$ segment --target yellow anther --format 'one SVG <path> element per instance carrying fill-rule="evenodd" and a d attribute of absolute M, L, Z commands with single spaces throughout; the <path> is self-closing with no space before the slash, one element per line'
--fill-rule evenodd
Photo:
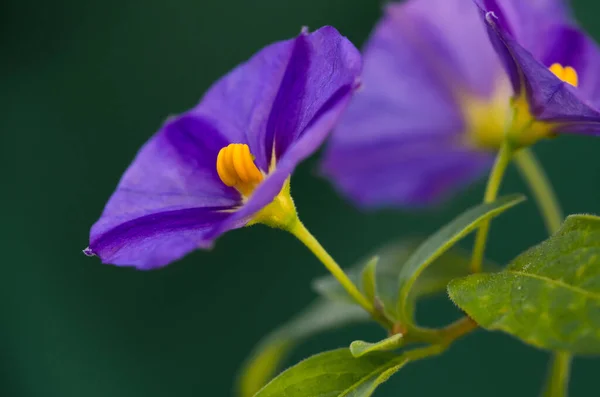
<path fill-rule="evenodd" d="M 248 145 L 244 144 L 231 144 L 221 149 L 217 157 L 216 166 L 217 172 L 222 182 L 227 186 L 234 187 L 246 197 L 250 195 L 255 188 L 263 179 L 263 175 L 254 163 L 253 158 L 250 152 Z"/>
<path fill-rule="evenodd" d="M 218 155 L 216 164 L 217 172 L 222 182 L 227 186 L 231 187 L 235 185 L 236 181 L 235 176 L 230 174 L 227 166 L 226 165 L 229 161 L 228 157 L 229 152 L 226 147 L 220 150 Z"/>
<path fill-rule="evenodd" d="M 564 77 L 564 81 L 565 81 L 575 87 L 577 87 L 579 82 L 577 71 L 572 67 L 569 66 L 565 68 Z"/>
<path fill-rule="evenodd" d="M 578 75 L 576 71 L 573 67 L 568 66 L 564 67 L 560 63 L 555 63 L 550 66 L 549 70 L 561 80 L 575 87 L 579 86 L 578 85 Z"/>

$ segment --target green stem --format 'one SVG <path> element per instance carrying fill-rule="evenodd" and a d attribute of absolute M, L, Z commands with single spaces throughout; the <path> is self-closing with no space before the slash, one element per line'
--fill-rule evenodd
<path fill-rule="evenodd" d="M 484 202 L 487 203 L 493 202 L 497 197 L 500 186 L 505 172 L 512 157 L 512 148 L 508 140 L 505 140 L 502 145 L 498 153 L 488 181 L 484 197 Z M 490 222 L 486 221 L 481 224 L 477 232 L 472 256 L 471 267 L 473 273 L 481 272 L 484 254 L 488 235 L 490 227 Z"/>
<path fill-rule="evenodd" d="M 547 382 L 543 393 L 543 397 L 566 397 L 568 394 L 568 388 L 572 359 L 572 355 L 567 352 L 556 352 L 553 357 Z"/>
<path fill-rule="evenodd" d="M 410 361 L 415 361 L 430 357 L 439 355 L 447 349 L 448 345 L 435 344 L 430 346 L 406 351 L 401 357 Z"/>
<path fill-rule="evenodd" d="M 442 329 L 436 330 L 432 330 L 416 327 L 410 330 L 409 335 L 416 340 L 424 342 L 435 343 L 450 343 L 456 339 L 471 332 L 477 328 L 477 324 L 468 317 L 464 317 Z M 484 202 L 488 203 L 492 202 L 496 199 L 506 170 L 511 161 L 513 152 L 512 147 L 508 139 L 506 139 L 501 146 L 488 180 L 484 197 Z M 476 237 L 472 256 L 471 269 L 473 273 L 481 272 L 484 254 L 488 235 L 490 227 L 490 222 L 486 221 L 480 225 Z"/>
<path fill-rule="evenodd" d="M 478 328 L 478 324 L 470 318 L 465 316 L 459 319 L 445 327 L 441 329 L 439 334 L 444 343 L 449 344 L 463 336 L 473 331 Z"/>
<path fill-rule="evenodd" d="M 437 329 L 433 329 L 418 327 L 411 328 L 407 333 L 405 341 L 410 342 L 429 343 L 435 345 L 441 345 L 448 346 L 456 340 L 468 334 L 478 328 L 478 324 L 473 320 L 467 316 L 461 318 L 443 328 Z"/>
<path fill-rule="evenodd" d="M 531 150 L 526 148 L 521 150 L 515 154 L 514 160 L 523 178 L 527 183 L 531 191 L 542 214 L 548 233 L 551 235 L 557 232 L 561 225 L 564 217 L 556 195 L 547 176 L 539 162 Z"/>
<path fill-rule="evenodd" d="M 555 192 L 541 165 L 531 150 L 527 149 L 523 149 L 515 155 L 515 162 L 519 170 L 534 196 L 543 218 L 549 234 L 551 235 L 557 232 L 561 225 L 563 220 L 563 213 L 561 209 Z M 566 352 L 557 352 L 553 355 L 543 395 L 545 397 L 564 397 L 568 395 L 568 388 L 570 369 L 573 356 Z"/>
<path fill-rule="evenodd" d="M 361 292 L 343 270 L 322 246 L 318 241 L 307 229 L 300 220 L 291 225 L 287 230 L 302 242 L 325 266 L 329 271 L 338 281 L 353 299 L 359 305 L 370 314 L 373 318 L 389 331 L 393 326 L 392 322 L 380 312 L 375 307 Z"/>

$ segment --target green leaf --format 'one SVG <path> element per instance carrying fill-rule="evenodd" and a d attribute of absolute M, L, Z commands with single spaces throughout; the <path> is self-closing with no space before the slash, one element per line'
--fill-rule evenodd
<path fill-rule="evenodd" d="M 387 379 L 395 372 L 408 362 L 408 358 L 383 353 L 367 355 L 360 358 L 354 358 L 347 347 L 315 355 L 286 370 L 257 393 L 254 397 L 282 397 L 367 397 L 372 395 L 376 387 Z"/>
<path fill-rule="evenodd" d="M 547 240 L 517 257 L 504 271 L 494 274 L 479 274 L 452 281 L 448 288 L 451 299 L 482 327 L 491 330 L 501 330 L 537 347 L 583 354 L 600 354 L 600 217 L 586 215 L 569 216 L 559 231 Z"/>
<path fill-rule="evenodd" d="M 362 288 L 367 299 L 371 302 L 376 302 L 376 269 L 379 258 L 375 256 L 367 263 L 362 272 Z"/>
<path fill-rule="evenodd" d="M 375 391 L 378 386 L 386 381 L 394 374 L 408 363 L 410 361 L 408 359 L 404 359 L 397 364 L 389 368 L 382 372 L 376 372 L 367 378 L 362 381 L 359 385 L 354 388 L 349 390 L 340 396 L 347 397 L 368 397 L 372 395 Z"/>
<path fill-rule="evenodd" d="M 237 381 L 237 395 L 241 397 L 251 397 L 275 376 L 283 360 L 289 353 L 294 343 L 292 340 L 280 339 L 274 339 L 266 343 L 262 343 L 257 350 L 244 365 Z"/>
<path fill-rule="evenodd" d="M 411 294 L 415 299 L 436 294 L 441 292 L 445 292 L 448 284 L 453 279 L 471 274 L 471 251 L 463 249 L 459 247 L 452 247 L 449 251 L 445 252 L 441 257 L 433 262 L 418 278 L 413 287 Z M 501 270 L 500 266 L 490 261 L 484 261 L 483 268 L 485 272 L 496 272 Z M 398 276 L 393 281 L 396 294 L 397 294 L 397 284 Z"/>
<path fill-rule="evenodd" d="M 521 195 L 511 195 L 499 199 L 492 203 L 484 203 L 469 209 L 430 237 L 420 245 L 403 267 L 399 275 L 399 287 L 397 311 L 400 322 L 406 325 L 413 323 L 413 303 L 410 295 L 417 279 L 426 268 L 461 239 L 477 228 L 479 224 L 498 215 L 523 201 L 525 197 Z"/>
<path fill-rule="evenodd" d="M 306 338 L 317 333 L 355 323 L 369 321 L 369 315 L 361 308 L 354 305 L 322 299 L 319 299 L 289 322 L 265 337 L 257 346 L 249 358 L 244 364 L 238 376 L 237 383 L 237 396 L 242 397 L 251 397 L 276 375 L 283 361 L 294 347 Z"/>
<path fill-rule="evenodd" d="M 388 351 L 397 349 L 402 346 L 403 338 L 403 334 L 396 334 L 385 339 L 375 343 L 371 343 L 362 341 L 353 341 L 350 346 L 351 354 L 355 357 L 360 357 L 366 354 L 378 351 Z"/>
<path fill-rule="evenodd" d="M 411 239 L 412 240 L 403 239 L 385 245 L 374 253 L 379 259 L 376 268 L 376 291 L 377 301 L 383 305 L 386 313 L 391 318 L 395 318 L 398 293 L 398 275 L 409 257 L 413 253 L 423 240 Z M 454 247 L 432 263 L 417 280 L 411 292 L 411 298 L 413 302 L 417 299 L 436 294 L 446 290 L 447 285 L 452 279 L 470 274 L 471 253 L 458 247 Z M 324 276 L 313 281 L 313 288 L 320 294 L 329 299 L 354 304 L 353 300 L 333 276 Z M 347 273 L 357 286 L 361 278 L 361 269 L 367 267 L 369 260 L 366 265 L 362 262 L 350 268 Z M 488 271 L 499 271 L 499 267 L 493 263 L 485 262 L 483 267 Z"/>

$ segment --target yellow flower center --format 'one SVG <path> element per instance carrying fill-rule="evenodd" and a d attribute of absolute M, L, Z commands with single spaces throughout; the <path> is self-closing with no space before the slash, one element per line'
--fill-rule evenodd
<path fill-rule="evenodd" d="M 535 119 L 531 112 L 530 106 L 524 91 L 510 99 L 513 95 L 508 79 L 501 79 L 492 95 L 487 98 L 465 95 L 460 97 L 467 125 L 469 140 L 470 144 L 478 148 L 488 150 L 497 150 L 505 138 L 506 133 L 516 147 L 522 147 L 531 145 L 541 139 L 553 137 L 557 125 Z M 548 69 L 561 80 L 577 88 L 580 81 L 577 72 L 573 67 L 554 63 Z"/>
<path fill-rule="evenodd" d="M 462 107 L 464 114 L 469 140 L 475 147 L 486 150 L 494 151 L 498 149 L 504 139 L 507 119 L 510 117 L 510 101 L 509 99 L 512 94 L 512 88 L 507 80 L 504 80 L 497 85 L 491 96 L 487 98 L 483 98 L 476 96 L 466 95 L 462 97 Z"/>
<path fill-rule="evenodd" d="M 577 88 L 579 81 L 578 74 L 574 68 L 570 66 L 563 67 L 560 63 L 555 63 L 550 66 L 549 70 L 561 80 Z"/>
<path fill-rule="evenodd" d="M 554 125 L 541 121 L 536 120 L 531 113 L 529 104 L 524 93 L 511 100 L 513 93 L 512 88 L 507 78 L 499 81 L 492 95 L 487 98 L 481 98 L 474 96 L 464 96 L 462 106 L 467 124 L 469 143 L 480 149 L 494 151 L 498 150 L 507 135 L 515 147 L 523 147 L 531 145 L 541 139 L 552 137 Z"/>
<path fill-rule="evenodd" d="M 220 150 L 217 157 L 216 166 L 217 172 L 221 180 L 226 186 L 233 187 L 239 191 L 245 197 L 249 197 L 256 187 L 264 178 L 262 173 L 254 163 L 254 158 L 250 152 L 248 145 L 244 144 L 230 144 Z"/>
<path fill-rule="evenodd" d="M 255 189 L 263 180 L 265 176 L 254 163 L 254 157 L 251 153 L 248 145 L 244 144 L 234 143 L 223 148 L 219 151 L 216 162 L 216 168 L 220 179 L 226 186 L 233 187 L 241 193 L 243 197 L 243 202 L 246 202 Z M 285 182 L 279 194 L 267 205 L 259 211 L 248 221 L 247 226 L 259 223 L 267 225 L 276 228 L 287 229 L 291 228 L 298 220 L 295 206 L 290 194 L 290 179 L 288 178 Z M 275 169 L 275 163 L 273 162 L 271 169 Z"/>

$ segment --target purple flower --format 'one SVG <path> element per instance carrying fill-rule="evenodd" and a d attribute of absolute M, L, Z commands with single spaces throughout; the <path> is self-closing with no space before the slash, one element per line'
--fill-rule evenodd
<path fill-rule="evenodd" d="M 600 133 L 600 50 L 595 42 L 575 25 L 572 21 L 550 16 L 543 19 L 535 19 L 536 2 L 520 1 L 519 18 L 512 17 L 513 10 L 505 6 L 506 1 L 496 0 L 475 0 L 479 7 L 486 23 L 491 40 L 509 76 L 514 91 L 517 95 L 519 118 L 525 118 L 525 122 L 535 119 L 535 123 L 548 129 L 546 135 L 559 131 L 596 134 Z M 527 24 L 523 21 L 536 21 Z"/>
<path fill-rule="evenodd" d="M 289 178 L 297 164 L 315 151 L 321 144 L 345 107 L 358 84 L 358 77 L 361 71 L 361 57 L 355 47 L 332 27 L 324 27 L 310 34 L 304 30 L 296 39 L 279 42 L 266 47 L 213 85 L 196 107 L 168 121 L 142 148 L 123 176 L 100 218 L 91 229 L 90 244 L 84 253 L 99 256 L 103 262 L 149 269 L 166 265 L 195 249 L 209 247 L 218 236 L 229 230 L 255 223 L 262 223 L 282 228 L 295 217 L 295 209 L 289 193 Z"/>
<path fill-rule="evenodd" d="M 506 133 L 519 132 L 516 144 L 525 145 L 551 133 L 560 126 L 543 123 L 527 123 L 524 116 L 511 125 L 513 86 L 488 36 L 478 8 L 471 0 L 409 0 L 403 3 L 388 5 L 384 16 L 375 29 L 364 51 L 363 89 L 355 96 L 331 139 L 323 165 L 323 172 L 333 180 L 339 188 L 362 206 L 421 206 L 439 201 L 472 182 L 487 172 Z M 495 3 L 497 14 L 509 19 L 514 32 L 529 46 L 537 48 L 553 26 L 566 26 L 572 22 L 562 0 L 500 0 Z M 567 56 L 569 52 L 566 43 L 559 40 L 554 46 Z M 549 63 L 542 72 L 564 86 L 548 69 Z M 572 86 L 563 90 L 572 94 Z"/>

